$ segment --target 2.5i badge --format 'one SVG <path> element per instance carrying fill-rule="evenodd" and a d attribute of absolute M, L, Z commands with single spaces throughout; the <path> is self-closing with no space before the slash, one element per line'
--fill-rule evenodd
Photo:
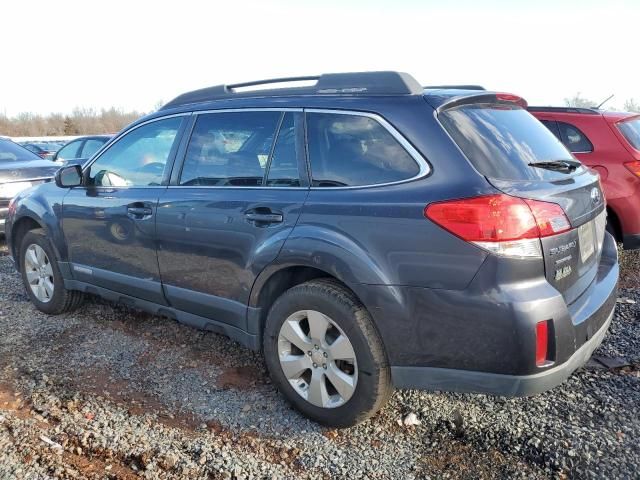
<path fill-rule="evenodd" d="M 569 276 L 572 272 L 572 267 L 570 266 L 564 266 L 564 267 L 557 269 L 555 273 L 555 280 L 558 281 L 563 279 Z"/>

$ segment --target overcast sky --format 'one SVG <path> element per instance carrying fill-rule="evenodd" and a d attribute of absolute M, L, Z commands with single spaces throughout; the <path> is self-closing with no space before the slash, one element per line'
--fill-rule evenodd
<path fill-rule="evenodd" d="M 615 92 L 611 105 L 621 107 L 627 98 L 640 99 L 640 0 L 447 1 L 376 0 L 256 1 L 136 1 L 4 0 L 0 9 L 0 112 L 11 116 L 24 111 L 40 113 L 69 112 L 75 107 L 115 107 L 128 110 L 150 111 L 160 100 L 166 101 L 187 90 L 218 84 L 275 77 L 362 70 L 399 70 L 411 73 L 423 84 L 476 83 L 497 90 L 513 92 L 524 96 L 531 104 L 563 105 L 563 99 L 580 91 L 584 97 L 600 101 Z"/>

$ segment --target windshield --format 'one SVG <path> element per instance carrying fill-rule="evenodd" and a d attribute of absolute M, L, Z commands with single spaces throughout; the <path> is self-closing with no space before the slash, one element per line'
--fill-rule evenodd
<path fill-rule="evenodd" d="M 618 128 L 626 139 L 631 145 L 635 150 L 640 150 L 640 116 L 631 120 L 622 122 L 618 124 Z"/>
<path fill-rule="evenodd" d="M 9 140 L 0 139 L 0 162 L 22 161 L 37 160 L 42 160 L 37 155 L 23 147 Z"/>
<path fill-rule="evenodd" d="M 578 162 L 557 138 L 527 111 L 516 105 L 504 104 L 473 104 L 452 108 L 443 112 L 438 116 L 443 125 L 467 157 L 481 174 L 491 178 L 509 180 L 551 180 L 566 179 L 571 171 L 536 167 L 531 165 L 540 162 L 570 161 L 572 164 Z"/>

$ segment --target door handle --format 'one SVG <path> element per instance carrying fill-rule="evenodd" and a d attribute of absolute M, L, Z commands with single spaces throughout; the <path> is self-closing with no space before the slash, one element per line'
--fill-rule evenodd
<path fill-rule="evenodd" d="M 283 223 L 283 215 L 275 213 L 246 213 L 245 216 L 248 220 L 252 222 L 263 223 Z"/>
<path fill-rule="evenodd" d="M 137 206 L 133 205 L 127 207 L 127 215 L 134 219 L 145 219 L 151 217 L 154 211 L 149 207 L 143 206 Z"/>

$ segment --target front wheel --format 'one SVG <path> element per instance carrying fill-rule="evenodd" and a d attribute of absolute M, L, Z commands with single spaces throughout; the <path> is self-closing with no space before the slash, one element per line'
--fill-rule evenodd
<path fill-rule="evenodd" d="M 33 304 L 41 311 L 50 314 L 59 314 L 73 310 L 80 306 L 84 298 L 84 293 L 65 289 L 64 281 L 58 266 L 54 252 L 42 229 L 28 231 L 22 241 L 20 251 L 20 266 L 23 281 L 28 295 Z"/>
<path fill-rule="evenodd" d="M 368 312 L 352 293 L 336 281 L 325 279 L 319 279 L 296 286 L 285 292 L 275 303 L 269 313 L 265 327 L 264 344 L 265 360 L 274 383 L 292 405 L 308 417 L 322 424 L 333 427 L 348 427 L 367 419 L 382 407 L 392 392 L 390 371 L 381 340 Z"/>

